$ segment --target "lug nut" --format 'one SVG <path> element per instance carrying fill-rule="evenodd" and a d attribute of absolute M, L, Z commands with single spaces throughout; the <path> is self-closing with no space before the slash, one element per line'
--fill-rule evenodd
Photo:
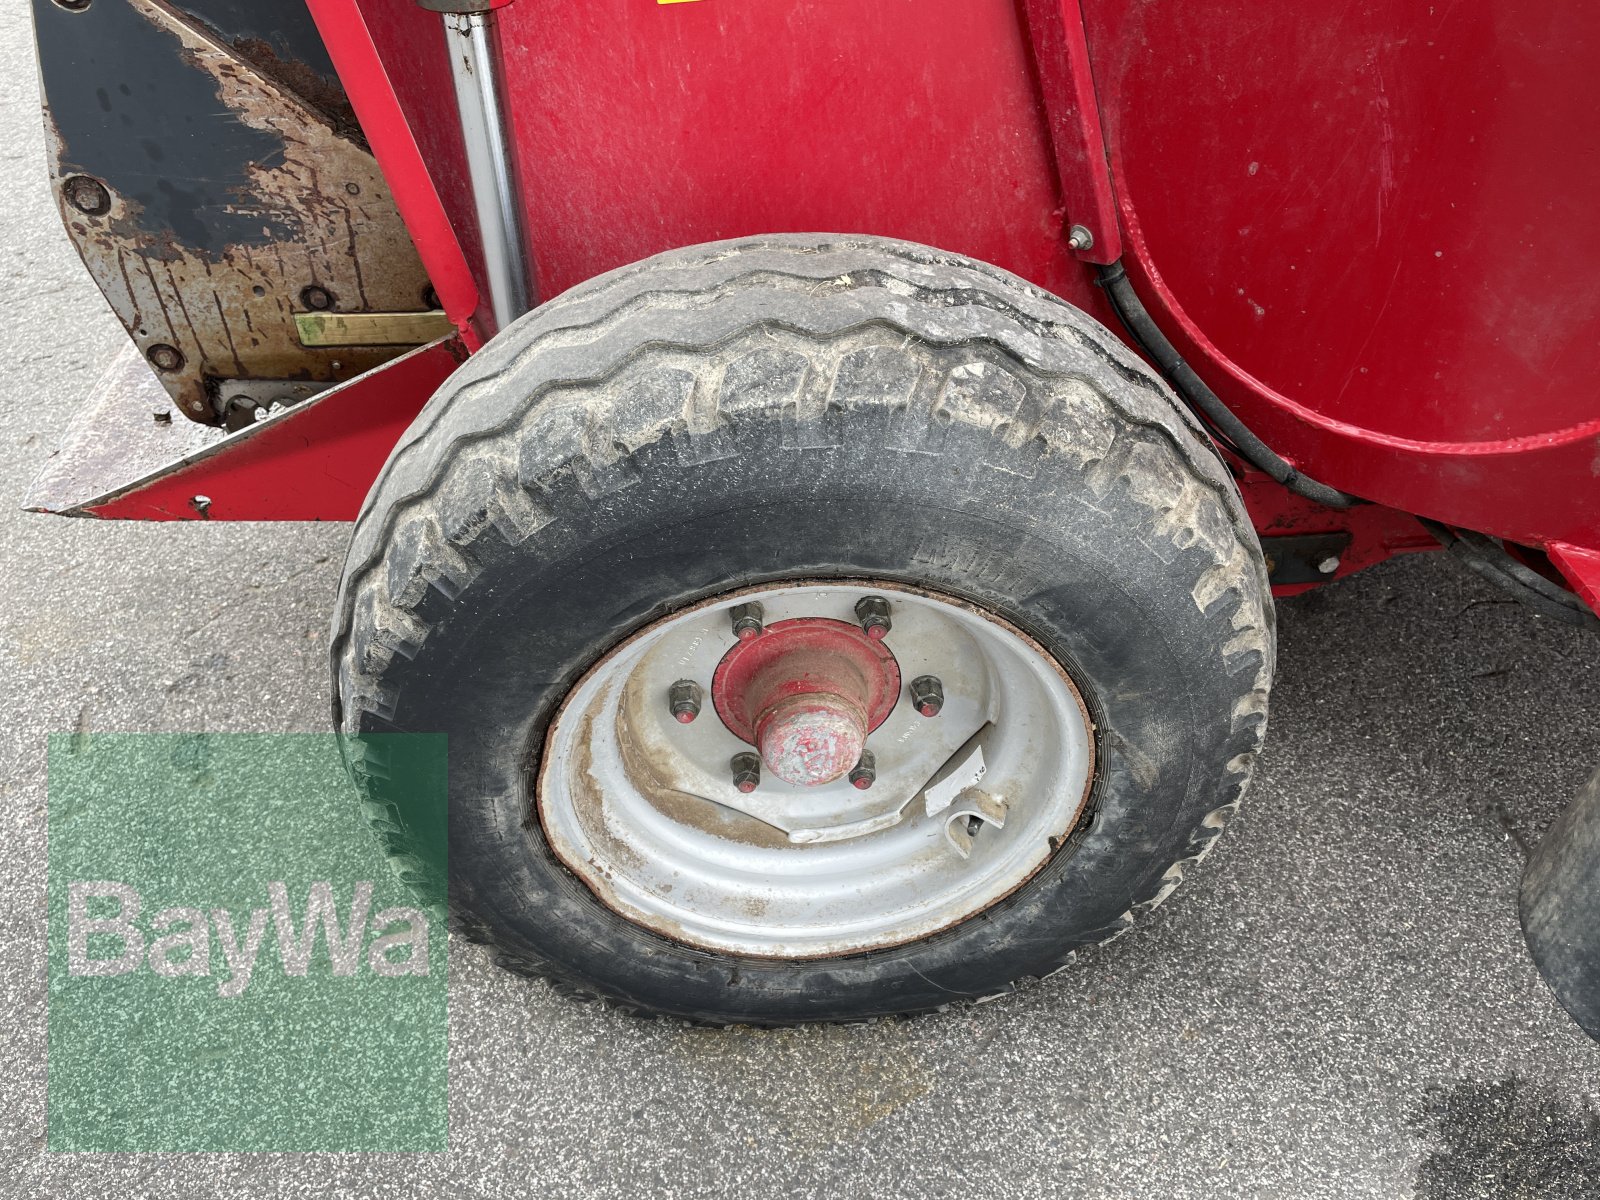
<path fill-rule="evenodd" d="M 729 611 L 734 634 L 741 641 L 748 640 L 762 633 L 764 613 L 763 607 L 759 602 L 753 601 L 737 605 Z"/>
<path fill-rule="evenodd" d="M 703 703 L 703 691 L 697 683 L 688 679 L 680 679 L 673 684 L 669 692 L 670 712 L 679 723 L 686 724 L 693 722 L 700 713 Z"/>
<path fill-rule="evenodd" d="M 730 763 L 733 773 L 733 784 L 740 793 L 751 793 L 759 786 L 761 762 L 759 756 L 753 753 L 745 752 L 734 756 Z"/>
<path fill-rule="evenodd" d="M 881 640 L 891 629 L 889 603 L 881 597 L 868 596 L 860 599 L 854 607 L 858 620 L 867 636 L 874 640 Z"/>
<path fill-rule="evenodd" d="M 859 790 L 865 790 L 871 788 L 876 779 L 875 756 L 870 750 L 863 750 L 857 765 L 850 772 L 848 778 L 850 783 Z"/>
<path fill-rule="evenodd" d="M 910 696 L 917 711 L 924 717 L 935 717 L 941 710 L 944 703 L 944 694 L 941 681 L 935 676 L 925 675 L 913 679 L 909 685 Z"/>

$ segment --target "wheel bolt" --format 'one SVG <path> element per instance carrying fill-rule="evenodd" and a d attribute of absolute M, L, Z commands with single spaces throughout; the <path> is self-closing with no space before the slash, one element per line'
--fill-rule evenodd
<path fill-rule="evenodd" d="M 760 602 L 752 601 L 737 605 L 729 611 L 734 634 L 741 641 L 748 640 L 757 636 L 762 632 L 763 626 L 764 610 Z"/>
<path fill-rule="evenodd" d="M 924 675 L 913 679 L 909 685 L 910 696 L 917 711 L 924 717 L 935 717 L 941 710 L 944 703 L 944 693 L 941 682 L 936 676 Z"/>
<path fill-rule="evenodd" d="M 85 175 L 74 175 L 64 181 L 63 190 L 67 201 L 75 208 L 87 215 L 94 216 L 101 216 L 110 212 L 111 202 L 108 191 L 100 181 Z"/>
<path fill-rule="evenodd" d="M 870 750 L 864 750 L 857 764 L 850 772 L 848 778 L 851 784 L 859 790 L 865 790 L 871 788 L 876 779 L 875 756 Z"/>
<path fill-rule="evenodd" d="M 180 370 L 185 364 L 185 357 L 176 347 L 163 343 L 158 343 L 148 348 L 146 357 L 159 371 L 171 373 Z"/>
<path fill-rule="evenodd" d="M 703 703 L 703 691 L 697 683 L 688 679 L 681 679 L 674 683 L 669 692 L 670 712 L 679 723 L 686 724 L 693 722 L 700 713 Z"/>
<path fill-rule="evenodd" d="M 854 607 L 858 620 L 867 636 L 874 640 L 881 640 L 891 629 L 889 603 L 881 597 L 868 596 L 860 599 Z"/>
<path fill-rule="evenodd" d="M 745 752 L 734 756 L 730 763 L 733 773 L 733 784 L 740 793 L 751 793 L 759 786 L 761 762 L 759 756 L 753 753 Z"/>

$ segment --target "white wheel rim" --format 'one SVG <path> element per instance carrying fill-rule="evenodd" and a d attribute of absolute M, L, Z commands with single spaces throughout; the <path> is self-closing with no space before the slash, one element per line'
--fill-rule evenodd
<path fill-rule="evenodd" d="M 855 581 L 778 584 L 717 598 L 659 621 L 609 653 L 574 686 L 547 734 L 537 787 L 536 808 L 547 841 L 564 865 L 613 911 L 659 934 L 699 948 L 756 957 L 803 958 L 854 953 L 906 943 L 958 924 L 1014 892 L 1044 865 L 1079 821 L 1093 776 L 1094 736 L 1080 694 L 1062 667 L 1022 631 L 964 601 L 901 585 Z M 855 622 L 855 604 L 866 595 L 890 601 L 894 627 L 884 640 L 900 666 L 902 698 L 867 740 L 878 774 L 866 792 L 843 780 L 804 788 L 764 774 L 755 793 L 734 788 L 729 760 L 754 749 L 725 727 L 708 696 L 715 667 L 734 642 L 729 611 L 756 600 L 769 623 L 805 617 Z M 668 694 L 677 679 L 696 680 L 709 698 L 692 724 L 678 724 L 669 709 Z M 940 678 L 946 700 L 937 717 L 922 717 L 906 697 L 904 683 L 925 674 Z"/>

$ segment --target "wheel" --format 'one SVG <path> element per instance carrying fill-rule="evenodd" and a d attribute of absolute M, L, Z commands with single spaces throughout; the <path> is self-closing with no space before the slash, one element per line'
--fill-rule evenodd
<path fill-rule="evenodd" d="M 517 321 L 447 381 L 391 456 L 355 527 L 334 623 L 335 721 L 364 752 L 351 755 L 358 787 L 414 881 L 442 880 L 443 847 L 393 803 L 387 732 L 445 732 L 449 738 L 448 897 L 456 930 L 493 948 L 498 962 L 580 995 L 705 1022 L 769 1025 L 914 1012 L 996 994 L 1061 967 L 1077 948 L 1118 935 L 1168 894 L 1236 810 L 1263 734 L 1273 660 L 1271 600 L 1261 553 L 1229 475 L 1168 391 L 1107 331 L 1079 312 L 996 268 L 907 243 L 860 237 L 784 236 L 681 249 L 595 279 Z"/>

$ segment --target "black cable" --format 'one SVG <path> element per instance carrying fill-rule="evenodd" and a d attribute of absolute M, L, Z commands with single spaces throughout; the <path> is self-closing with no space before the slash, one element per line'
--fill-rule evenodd
<path fill-rule="evenodd" d="M 1523 604 L 1550 618 L 1589 629 L 1600 629 L 1600 618 L 1574 593 L 1540 574 L 1515 558 L 1497 541 L 1483 534 L 1457 529 L 1419 516 L 1418 521 L 1446 548 L 1477 574 L 1512 594 Z"/>
<path fill-rule="evenodd" d="M 1234 444 L 1206 419 L 1203 412 L 1194 411 L 1191 407 L 1191 411 L 1215 448 L 1227 451 L 1243 461 L 1244 456 Z M 1129 342 L 1139 344 L 1140 340 L 1114 301 L 1111 309 L 1118 319 L 1118 323 Z M 1103 286 L 1097 278 L 1097 286 Z"/>
<path fill-rule="evenodd" d="M 1239 420 L 1192 369 L 1157 326 L 1137 296 L 1119 260 L 1098 268 L 1098 284 L 1104 289 L 1115 311 L 1136 342 L 1147 352 L 1180 395 L 1203 417 L 1243 460 L 1293 492 L 1328 507 L 1343 509 L 1366 501 L 1305 476 L 1279 456 Z"/>

